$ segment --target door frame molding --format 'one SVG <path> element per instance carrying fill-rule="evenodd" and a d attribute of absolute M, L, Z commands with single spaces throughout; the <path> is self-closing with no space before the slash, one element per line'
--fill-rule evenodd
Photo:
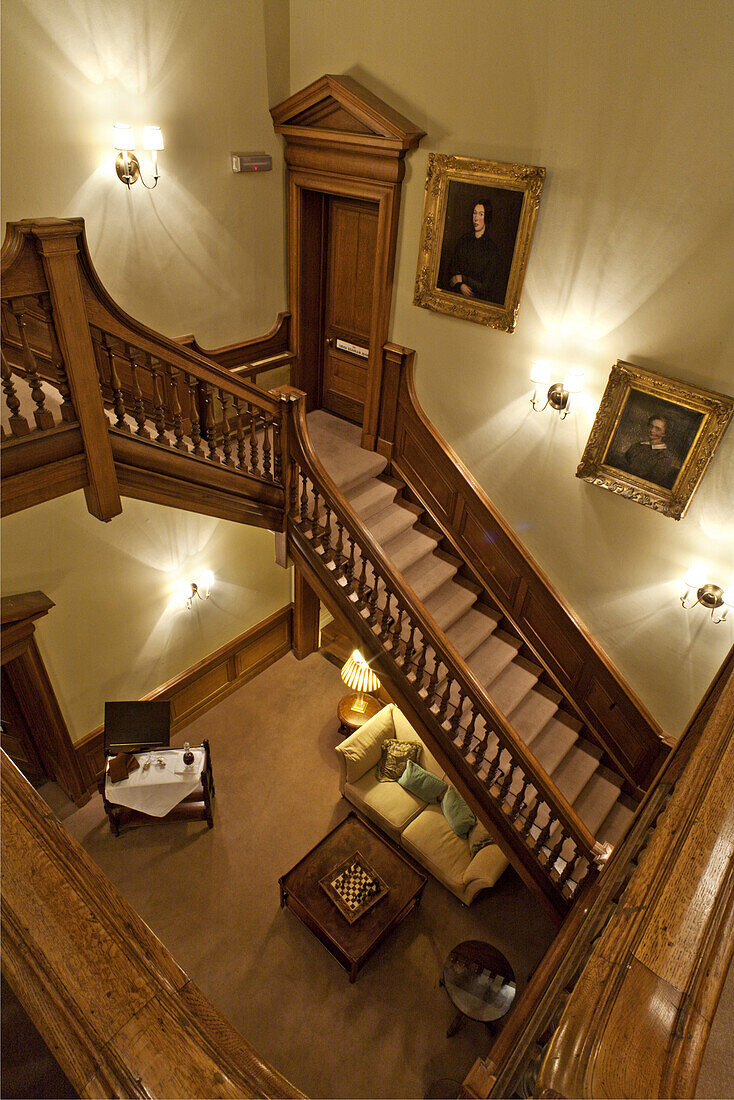
<path fill-rule="evenodd" d="M 348 76 L 325 76 L 271 109 L 275 132 L 283 134 L 286 143 L 289 274 L 289 309 L 292 315 L 291 348 L 297 358 L 293 383 L 308 392 L 309 388 L 302 362 L 303 349 L 307 346 L 307 327 L 312 324 L 313 309 L 309 312 L 305 299 L 315 291 L 301 276 L 307 251 L 319 252 L 321 273 L 324 269 L 325 227 L 322 212 L 320 248 L 312 238 L 313 226 L 308 225 L 305 208 L 308 193 L 357 199 L 377 204 L 378 218 L 367 387 L 361 445 L 373 450 L 376 444 L 382 369 L 382 348 L 389 331 L 402 180 L 405 172 L 404 153 L 418 145 L 425 133 Z M 323 276 L 319 312 L 323 319 Z"/>

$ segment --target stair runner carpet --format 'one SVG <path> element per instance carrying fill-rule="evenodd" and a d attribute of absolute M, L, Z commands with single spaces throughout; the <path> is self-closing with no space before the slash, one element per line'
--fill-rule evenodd
<path fill-rule="evenodd" d="M 400 498 L 401 483 L 385 475 L 387 459 L 360 447 L 361 428 L 318 409 L 307 416 L 309 435 L 320 461 L 390 561 L 402 575 L 467 664 L 489 696 L 577 812 L 595 838 L 616 845 L 628 829 L 634 806 L 621 791 L 621 779 L 600 764 L 600 750 L 582 737 L 580 721 L 567 708 L 562 696 L 541 681 L 542 668 L 519 653 L 523 642 L 503 614 L 489 605 L 479 585 L 461 574 L 462 560 L 438 549 L 439 535 L 421 523 L 421 509 Z M 467 758 L 483 777 L 481 763 L 472 755 L 480 740 L 477 735 Z M 491 737 L 483 757 L 492 758 L 497 741 Z"/>

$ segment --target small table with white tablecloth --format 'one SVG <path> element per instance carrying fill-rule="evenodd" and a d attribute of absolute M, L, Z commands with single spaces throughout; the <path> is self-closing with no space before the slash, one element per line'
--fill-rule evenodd
<path fill-rule="evenodd" d="M 148 820 L 163 819 L 179 810 L 197 809 L 206 819 L 209 828 L 213 827 L 211 800 L 214 795 L 214 782 L 208 741 L 204 740 L 201 746 L 192 748 L 194 762 L 186 766 L 183 759 L 184 749 L 155 749 L 132 754 L 138 765 L 127 777 L 115 783 L 111 781 L 107 768 L 99 784 L 105 810 L 110 820 L 112 832 L 118 836 L 121 822 L 139 816 Z"/>

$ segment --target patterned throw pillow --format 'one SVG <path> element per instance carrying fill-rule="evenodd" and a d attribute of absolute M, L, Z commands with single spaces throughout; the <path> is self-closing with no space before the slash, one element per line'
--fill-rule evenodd
<path fill-rule="evenodd" d="M 382 782 L 389 781 L 397 781 L 402 774 L 409 760 L 417 762 L 422 748 L 419 743 L 411 741 L 402 742 L 395 739 L 388 739 L 383 742 L 380 759 L 376 773 L 378 781 Z"/>
<path fill-rule="evenodd" d="M 495 843 L 494 839 L 489 833 L 481 822 L 478 821 L 468 836 L 470 855 L 472 859 L 482 848 Z"/>

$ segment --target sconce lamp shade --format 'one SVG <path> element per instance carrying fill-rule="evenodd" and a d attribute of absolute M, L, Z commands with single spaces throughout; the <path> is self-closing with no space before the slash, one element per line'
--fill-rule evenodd
<path fill-rule="evenodd" d="M 723 593 L 723 602 L 726 606 L 734 608 L 734 585 L 727 588 Z"/>
<path fill-rule="evenodd" d="M 356 649 L 341 670 L 341 678 L 350 689 L 361 692 L 371 692 L 377 690 L 380 686 L 380 680 L 361 655 Z"/>
<path fill-rule="evenodd" d="M 143 145 L 145 150 L 152 151 L 159 151 L 164 149 L 164 145 L 163 141 L 161 128 L 157 126 L 145 126 L 144 130 Z"/>
<path fill-rule="evenodd" d="M 133 151 L 135 148 L 135 141 L 132 127 L 126 124 L 114 124 L 113 129 L 113 148 L 119 151 Z"/>
<path fill-rule="evenodd" d="M 577 368 L 571 368 L 567 373 L 564 379 L 563 387 L 570 394 L 577 394 L 583 389 L 584 375 L 583 371 Z"/>
<path fill-rule="evenodd" d="M 684 578 L 684 582 L 688 588 L 698 590 L 706 581 L 706 573 L 700 565 L 692 565 L 687 571 Z"/>
<path fill-rule="evenodd" d="M 536 385 L 547 385 L 550 378 L 550 368 L 547 360 L 537 360 L 533 362 L 530 377 L 530 381 Z"/>

